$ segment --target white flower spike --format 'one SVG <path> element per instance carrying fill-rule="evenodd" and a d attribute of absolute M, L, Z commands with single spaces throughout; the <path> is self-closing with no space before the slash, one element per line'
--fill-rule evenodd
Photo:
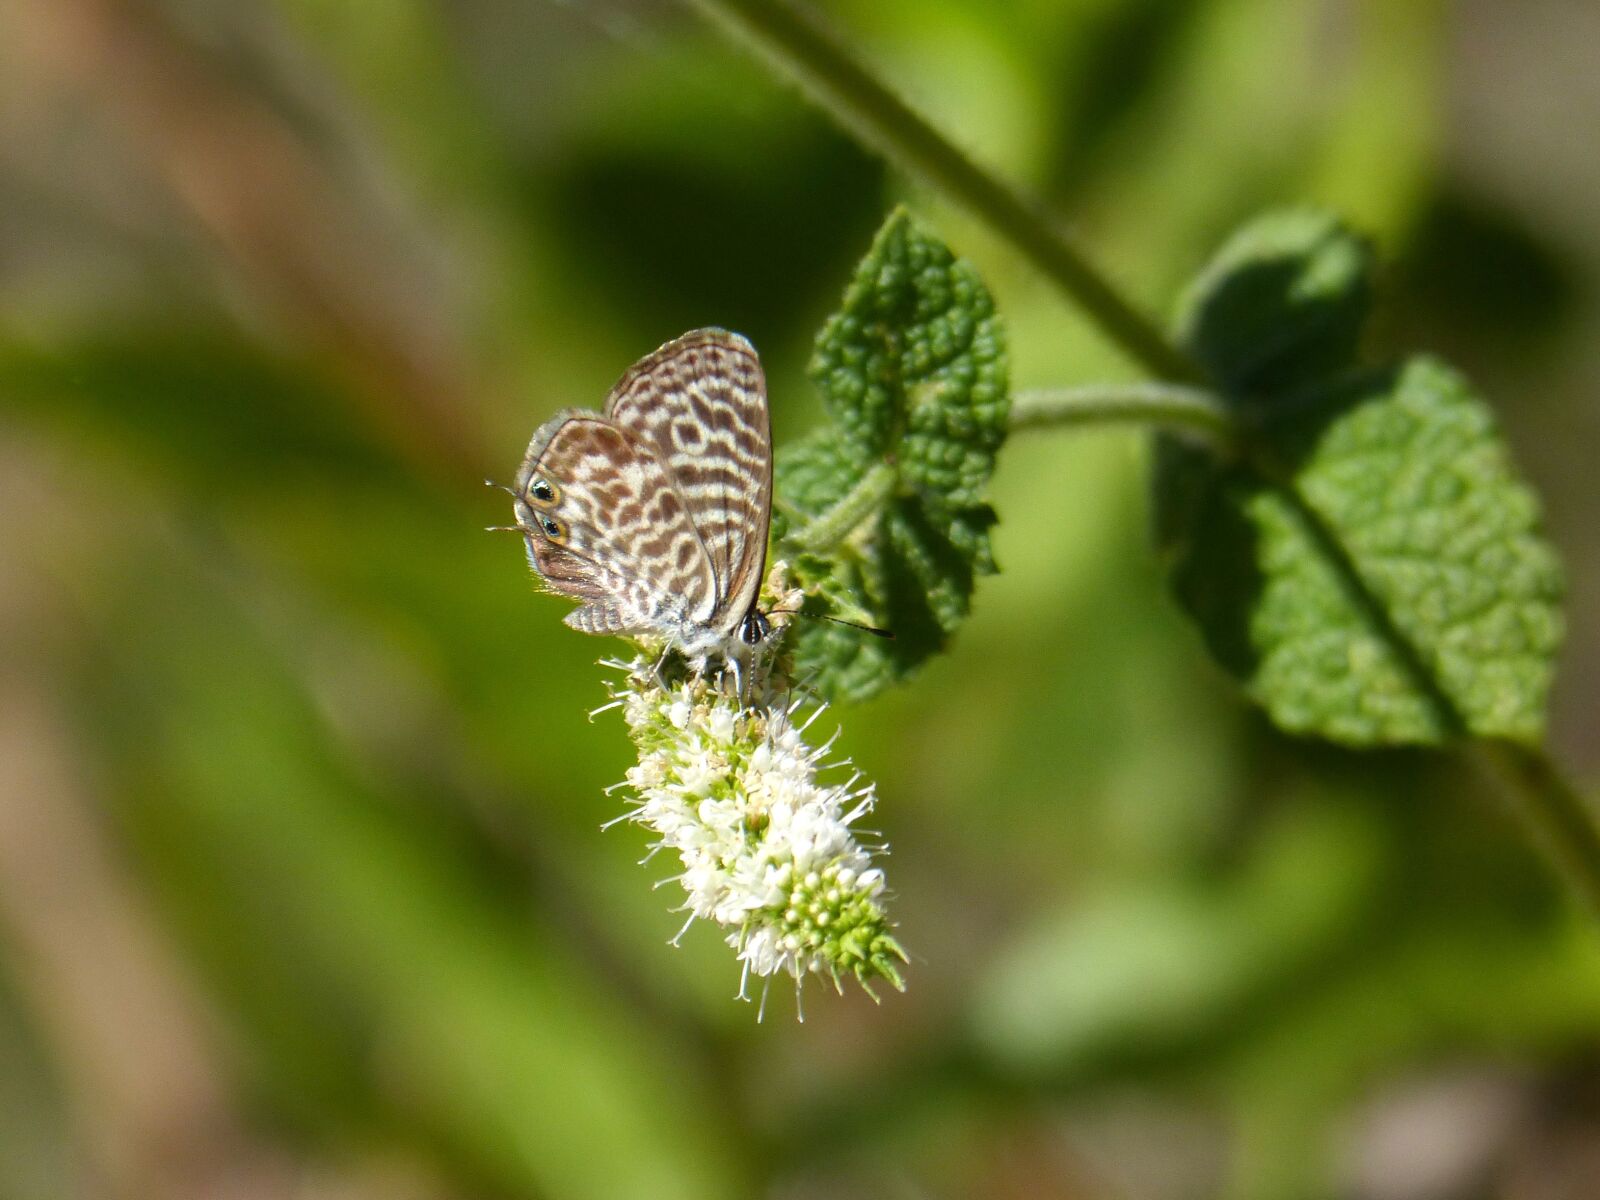
<path fill-rule="evenodd" d="M 843 783 L 821 783 L 819 774 L 845 765 L 821 763 L 829 744 L 812 749 L 801 737 L 823 706 L 797 726 L 799 708 L 783 672 L 767 667 L 751 672 L 747 702 L 726 694 L 709 675 L 665 680 L 648 654 L 628 663 L 608 663 L 627 672 L 624 682 L 612 689 L 641 756 L 624 781 L 633 793 L 625 819 L 649 828 L 657 837 L 651 853 L 667 848 L 678 854 L 688 916 L 717 923 L 742 962 L 741 999 L 749 976 L 789 975 L 798 987 L 808 973 L 822 976 L 841 988 L 844 976 L 854 976 L 875 1000 L 872 984 L 881 978 L 902 991 L 905 953 L 893 936 L 883 905 L 886 880 L 852 830 L 855 821 L 871 810 L 876 793 L 855 774 Z"/>

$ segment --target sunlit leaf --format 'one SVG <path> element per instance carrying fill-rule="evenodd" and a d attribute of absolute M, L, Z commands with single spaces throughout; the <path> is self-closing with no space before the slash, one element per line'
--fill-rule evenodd
<path fill-rule="evenodd" d="M 1225 244 L 1187 293 L 1178 322 L 1187 348 L 1212 372 L 1239 421 L 1239 444 L 1225 454 L 1164 438 L 1158 445 L 1156 488 L 1159 537 L 1171 554 L 1174 587 L 1217 655 L 1283 728 L 1351 744 L 1436 743 L 1462 733 L 1536 740 L 1543 732 L 1545 699 L 1561 634 L 1559 561 L 1539 533 L 1537 500 L 1519 478 L 1487 407 L 1460 375 L 1436 360 L 1420 356 L 1391 369 L 1361 370 L 1354 361 L 1369 291 L 1369 256 L 1363 243 L 1325 214 L 1294 209 L 1253 220 Z"/>
<path fill-rule="evenodd" d="M 892 214 L 858 268 L 840 309 L 820 333 L 810 370 L 832 418 L 832 425 L 779 457 L 779 511 L 790 538 L 779 550 L 789 556 L 799 581 L 839 615 L 893 631 L 892 641 L 824 622 L 802 622 L 795 641 L 798 667 L 827 695 L 861 699 L 906 676 L 941 648 L 967 614 L 976 577 L 995 571 L 987 533 L 997 518 L 983 499 L 1009 413 L 1006 352 L 992 299 L 973 269 L 902 210 Z M 815 545 L 819 528 L 830 530 L 824 546 Z"/>

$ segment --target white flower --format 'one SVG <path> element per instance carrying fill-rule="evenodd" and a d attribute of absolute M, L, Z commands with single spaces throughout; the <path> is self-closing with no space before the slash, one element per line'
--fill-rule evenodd
<path fill-rule="evenodd" d="M 822 783 L 824 748 L 809 749 L 802 736 L 822 708 L 797 727 L 795 703 L 778 671 L 751 672 L 755 696 L 744 705 L 700 675 L 664 686 L 653 660 L 643 657 L 630 663 L 610 663 L 628 674 L 613 696 L 640 751 L 640 762 L 626 773 L 626 784 L 634 792 L 626 818 L 655 832 L 657 847 L 677 852 L 690 920 L 707 919 L 722 927 L 743 966 L 740 995 L 749 976 L 789 975 L 798 985 L 808 973 L 824 976 L 839 986 L 846 975 L 854 976 L 869 991 L 877 978 L 903 988 L 900 966 L 907 960 L 883 911 L 884 877 L 854 833 L 852 824 L 873 807 L 875 788 L 853 776 L 843 783 Z"/>

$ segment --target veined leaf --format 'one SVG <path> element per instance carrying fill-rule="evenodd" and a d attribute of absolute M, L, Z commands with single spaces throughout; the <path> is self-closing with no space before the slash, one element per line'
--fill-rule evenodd
<path fill-rule="evenodd" d="M 884 224 L 847 290 L 840 310 L 820 332 L 809 372 L 823 396 L 832 424 L 778 458 L 779 553 L 789 558 L 797 580 L 832 613 L 893 631 L 892 641 L 823 622 L 803 622 L 793 635 L 797 669 L 829 697 L 861 699 L 908 675 L 945 643 L 967 614 L 976 576 L 995 571 L 987 533 L 996 517 L 983 498 L 1010 411 L 1005 347 L 992 299 L 973 268 L 900 209 Z"/>
<path fill-rule="evenodd" d="M 1367 247 L 1329 216 L 1294 210 L 1257 219 L 1229 240 L 1187 295 L 1178 324 L 1188 348 L 1214 373 L 1239 421 L 1239 445 L 1230 457 L 1164 437 L 1159 441 L 1155 476 L 1159 538 L 1171 554 L 1173 585 L 1220 661 L 1241 679 L 1280 727 L 1353 745 L 1438 743 L 1463 733 L 1535 741 L 1543 732 L 1545 699 L 1561 634 L 1559 561 L 1539 535 L 1537 501 L 1517 475 L 1488 408 L 1457 372 L 1422 356 L 1387 370 L 1358 370 L 1353 359 L 1370 288 Z"/>

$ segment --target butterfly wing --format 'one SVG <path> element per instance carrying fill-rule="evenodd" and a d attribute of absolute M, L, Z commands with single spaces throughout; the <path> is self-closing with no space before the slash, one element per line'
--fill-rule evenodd
<path fill-rule="evenodd" d="M 731 635 L 756 601 L 764 570 L 770 521 L 772 474 L 772 447 L 764 376 L 756 351 L 743 336 L 710 327 L 685 334 L 636 363 L 610 392 L 605 412 L 636 441 L 652 447 L 674 481 L 709 560 L 716 587 L 716 600 L 707 622 L 723 635 Z"/>
<path fill-rule="evenodd" d="M 516 513 L 527 535 L 530 561 L 550 590 L 587 602 L 567 617 L 569 626 L 595 633 L 661 633 L 707 623 L 716 607 L 717 587 L 710 561 L 669 473 L 651 446 L 637 442 L 607 417 L 570 409 L 552 418 L 535 434 L 516 480 Z"/>

